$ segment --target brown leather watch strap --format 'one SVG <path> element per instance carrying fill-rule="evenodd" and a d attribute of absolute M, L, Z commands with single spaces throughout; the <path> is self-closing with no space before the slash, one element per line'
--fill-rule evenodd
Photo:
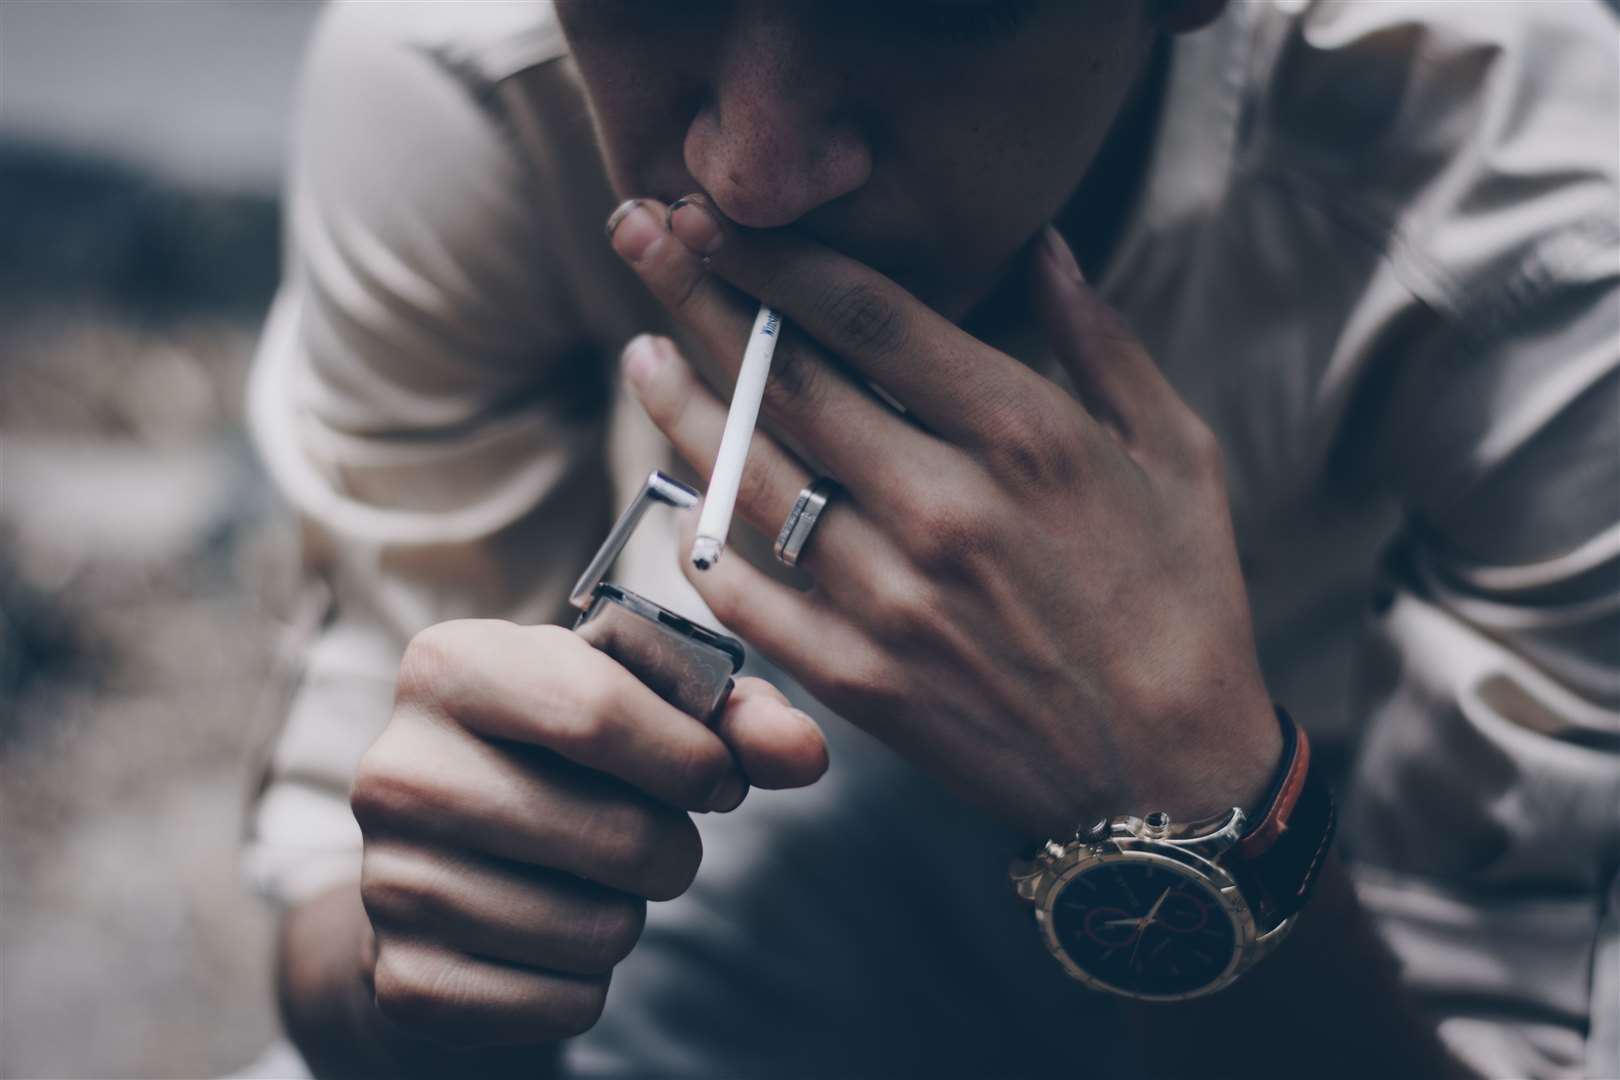
<path fill-rule="evenodd" d="M 1282 759 L 1264 802 L 1259 810 L 1260 817 L 1252 822 L 1237 845 L 1237 855 L 1244 859 L 1255 859 L 1268 850 L 1288 827 L 1309 771 L 1310 747 L 1307 735 L 1284 709 L 1277 707 L 1276 712 L 1283 731 L 1284 747 Z"/>
<path fill-rule="evenodd" d="M 1284 732 L 1284 754 L 1268 795 L 1254 822 L 1223 862 L 1249 884 L 1263 916 L 1280 922 L 1296 913 L 1309 897 L 1336 828 L 1336 809 L 1332 793 L 1320 775 L 1310 769 L 1310 749 L 1307 735 L 1280 706 L 1276 711 Z"/>

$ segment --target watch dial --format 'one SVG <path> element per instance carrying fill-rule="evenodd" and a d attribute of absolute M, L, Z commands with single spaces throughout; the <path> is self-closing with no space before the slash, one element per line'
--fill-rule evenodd
<path fill-rule="evenodd" d="M 1217 898 L 1201 883 L 1153 861 L 1123 859 L 1102 864 L 1069 880 L 1050 911 L 1053 929 L 1069 959 L 1095 978 L 1129 993 L 1171 997 L 1192 992 L 1217 979 L 1229 965 L 1236 945 L 1236 927 Z"/>

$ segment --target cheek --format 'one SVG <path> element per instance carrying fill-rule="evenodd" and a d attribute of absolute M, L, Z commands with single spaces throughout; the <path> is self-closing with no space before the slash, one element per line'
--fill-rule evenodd
<path fill-rule="evenodd" d="M 1082 181 L 1125 99 L 1151 43 L 1151 35 L 1127 32 L 1105 35 L 1052 35 L 1061 45 L 1023 53 L 967 86 L 942 84 L 935 94 L 918 95 L 900 130 L 906 132 L 908 171 L 921 188 L 937 234 L 948 239 L 952 251 L 982 268 L 1000 268 L 1040 226 L 1057 214 Z"/>
<path fill-rule="evenodd" d="M 627 82 L 611 79 L 591 83 L 589 97 L 598 136 L 614 188 L 619 196 L 646 195 L 670 201 L 691 189 L 683 162 L 682 146 L 689 117 L 676 109 L 679 85 L 676 79 L 651 77 Z"/>
<path fill-rule="evenodd" d="M 697 110 L 702 84 L 691 63 L 683 63 L 681 43 L 662 36 L 570 33 L 571 51 L 582 81 L 613 186 L 620 196 L 647 195 L 670 201 L 692 190 L 692 181 L 683 163 L 683 144 L 688 126 Z"/>

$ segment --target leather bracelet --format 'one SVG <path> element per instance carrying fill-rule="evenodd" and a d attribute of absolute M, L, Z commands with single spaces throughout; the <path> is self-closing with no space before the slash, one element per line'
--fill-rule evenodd
<path fill-rule="evenodd" d="M 1271 847 L 1286 828 L 1300 796 L 1309 769 L 1310 747 L 1308 737 L 1281 705 L 1273 705 L 1283 736 L 1283 751 L 1277 768 L 1264 798 L 1237 846 L 1237 854 L 1244 859 L 1256 859 Z"/>
<path fill-rule="evenodd" d="M 1336 805 L 1324 778 L 1310 769 L 1310 747 L 1307 735 L 1280 705 L 1275 708 L 1284 733 L 1284 753 L 1265 800 L 1257 811 L 1258 819 L 1249 827 L 1222 863 L 1245 880 L 1259 900 L 1263 914 L 1278 920 L 1289 918 L 1301 909 L 1312 891 L 1336 829 Z"/>

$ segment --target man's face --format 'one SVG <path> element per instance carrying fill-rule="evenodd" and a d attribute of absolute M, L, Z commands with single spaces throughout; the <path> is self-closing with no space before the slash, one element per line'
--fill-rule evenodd
<path fill-rule="evenodd" d="M 557 7 L 590 98 L 613 184 L 622 196 L 645 195 L 667 200 L 701 190 L 733 221 L 752 228 L 795 228 L 892 276 L 941 311 L 958 318 L 991 288 L 1025 241 L 1063 205 L 1082 179 L 1151 46 L 1155 31 L 1144 0 L 685 0 L 558 0 Z"/>

